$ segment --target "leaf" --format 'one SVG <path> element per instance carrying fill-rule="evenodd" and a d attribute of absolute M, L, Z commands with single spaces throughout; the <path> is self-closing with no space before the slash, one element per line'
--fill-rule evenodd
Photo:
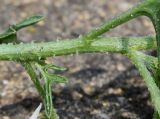
<path fill-rule="evenodd" d="M 4 43 L 16 42 L 17 40 L 16 32 L 14 28 L 11 26 L 4 32 L 5 33 L 0 34 L 0 42 L 1 44 Z"/>
<path fill-rule="evenodd" d="M 48 70 L 51 69 L 58 71 L 65 71 L 66 69 L 67 68 L 57 66 L 52 64 L 47 64 L 49 65 L 45 65 L 43 68 L 43 70 L 46 76 L 50 83 L 55 83 L 53 82 L 60 83 L 66 83 L 67 81 L 68 80 L 64 77 L 59 75 L 49 73 Z"/>
<path fill-rule="evenodd" d="M 13 42 L 17 43 L 18 43 L 17 37 L 16 34 L 17 31 L 23 28 L 34 24 L 44 19 L 44 17 L 42 16 L 40 16 L 36 15 L 38 16 L 33 16 L 29 17 L 24 20 L 20 22 L 15 25 L 11 25 L 6 31 L 0 34 L 0 44 L 5 43 L 12 43 L 10 42 L 15 43 Z"/>
<path fill-rule="evenodd" d="M 0 39 L 2 39 L 9 36 L 13 34 L 17 34 L 16 33 L 15 29 L 10 26 L 9 29 L 7 29 L 4 33 L 0 34 Z"/>
<path fill-rule="evenodd" d="M 62 76 L 57 75 L 53 74 L 46 74 L 46 76 L 49 81 L 49 83 L 64 83 L 68 82 L 68 79 Z"/>
<path fill-rule="evenodd" d="M 51 69 L 59 71 L 66 71 L 67 69 L 63 67 L 58 66 L 51 64 L 46 65 L 44 67 L 44 71 L 47 72 L 48 72 L 49 69 Z"/>
<path fill-rule="evenodd" d="M 35 24 L 44 19 L 44 17 L 39 15 L 34 15 L 36 16 L 32 16 L 27 18 L 20 22 L 15 25 L 14 24 L 14 28 L 16 31 L 22 28 Z"/>
<path fill-rule="evenodd" d="M 49 84 L 54 83 L 66 83 L 68 81 L 67 78 L 64 77 L 56 74 L 49 73 L 48 70 L 51 69 L 55 70 L 62 71 L 66 70 L 66 68 L 57 66 L 52 64 L 45 64 L 45 63 L 40 61 L 39 63 L 36 63 L 36 65 L 38 69 L 41 73 L 43 77 L 43 80 L 44 78 L 45 82 L 49 82 Z"/>

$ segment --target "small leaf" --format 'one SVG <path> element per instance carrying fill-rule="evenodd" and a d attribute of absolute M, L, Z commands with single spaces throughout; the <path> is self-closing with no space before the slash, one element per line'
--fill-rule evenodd
<path fill-rule="evenodd" d="M 0 34 L 0 43 L 5 43 L 16 42 L 17 40 L 16 32 L 14 28 L 11 26 L 4 32 L 5 33 Z"/>
<path fill-rule="evenodd" d="M 18 30 L 25 27 L 35 24 L 40 21 L 44 19 L 44 17 L 43 16 L 35 15 L 37 16 L 32 16 L 27 18 L 24 20 L 20 22 L 15 25 L 14 24 L 14 29 L 17 30 Z"/>
<path fill-rule="evenodd" d="M 42 16 L 31 16 L 33 17 L 29 17 L 15 25 L 11 25 L 5 32 L 0 34 L 0 44 L 4 43 L 17 42 L 15 43 L 19 42 L 17 40 L 16 31 L 22 28 L 26 27 L 30 25 L 32 25 L 44 19 L 44 17 Z"/>
<path fill-rule="evenodd" d="M 51 64 L 46 65 L 44 67 L 44 71 L 47 72 L 48 72 L 49 69 L 51 69 L 59 71 L 66 71 L 67 69 L 63 67 L 58 66 Z"/>
<path fill-rule="evenodd" d="M 62 76 L 57 75 L 53 74 L 48 75 L 50 74 L 46 74 L 46 76 L 50 83 L 55 83 L 53 82 L 58 83 L 64 83 L 68 82 L 68 79 Z"/>
<path fill-rule="evenodd" d="M 16 31 L 14 30 L 15 29 L 10 26 L 9 29 L 7 29 L 4 33 L 0 34 L 0 39 L 6 38 L 7 37 L 11 35 L 16 33 Z"/>
<path fill-rule="evenodd" d="M 45 65 L 43 68 L 43 70 L 47 79 L 48 79 L 50 83 L 55 83 L 53 82 L 60 83 L 66 83 L 68 80 L 64 77 L 54 74 L 52 74 L 48 73 L 48 70 L 51 69 L 58 71 L 65 71 L 66 69 L 67 68 L 57 66 L 52 64 L 47 64 L 49 65 Z"/>
<path fill-rule="evenodd" d="M 37 62 L 36 65 L 38 69 L 41 73 L 43 77 L 43 80 L 44 78 L 45 82 L 48 82 L 49 80 L 49 85 L 51 83 L 55 83 L 53 82 L 58 83 L 66 83 L 68 81 L 67 78 L 64 77 L 59 75 L 55 74 L 48 73 L 48 70 L 51 69 L 55 70 L 59 70 L 63 71 L 67 69 L 62 67 L 61 67 L 53 65 L 54 64 L 46 64 L 42 61 L 41 63 L 41 60 L 38 64 Z"/>

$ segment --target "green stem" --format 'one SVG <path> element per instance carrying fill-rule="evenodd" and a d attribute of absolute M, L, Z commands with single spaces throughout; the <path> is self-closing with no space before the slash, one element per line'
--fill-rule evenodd
<path fill-rule="evenodd" d="M 41 84 L 38 78 L 37 77 L 37 76 L 33 68 L 32 67 L 32 63 L 30 62 L 21 62 L 21 63 L 25 68 L 27 72 L 31 78 L 31 79 L 33 82 L 37 90 L 40 95 L 41 96 L 43 97 L 41 98 L 45 97 L 45 93 Z"/>
<path fill-rule="evenodd" d="M 159 115 L 157 111 L 155 111 L 153 115 L 153 119 L 160 119 Z"/>
<path fill-rule="evenodd" d="M 52 94 L 52 86 L 47 78 L 46 79 L 45 73 L 42 69 L 44 68 L 42 66 L 37 63 L 35 63 L 35 64 L 40 72 L 41 72 L 42 75 L 44 80 L 44 87 L 45 93 L 45 97 L 43 97 L 44 104 L 45 108 L 45 118 L 48 119 L 59 119 L 58 115 L 57 115 L 56 111 L 53 107 Z"/>
<path fill-rule="evenodd" d="M 153 17 L 153 21 L 152 19 L 155 30 L 156 34 L 157 48 L 157 52 L 158 62 L 158 66 L 159 68 L 157 68 L 156 78 L 156 82 L 157 82 L 159 88 L 160 88 L 160 14 L 159 16 L 160 9 L 157 13 L 155 12 Z"/>
<path fill-rule="evenodd" d="M 158 86 L 156 85 L 155 80 L 151 75 L 144 63 L 143 64 L 141 57 L 140 59 L 140 55 L 138 55 L 136 51 L 129 51 L 128 54 L 129 58 L 131 59 L 138 69 L 140 73 L 143 77 L 146 84 L 151 95 L 151 98 L 156 110 L 157 110 L 158 114 L 160 114 L 160 101 L 159 103 L 160 97 L 160 91 Z"/>
<path fill-rule="evenodd" d="M 99 38 L 95 41 L 91 43 L 90 47 L 88 47 L 83 43 L 83 39 L 79 39 L 67 40 L 57 42 L 37 43 L 17 44 L 18 45 L 10 44 L 4 44 L 0 45 L 0 60 L 4 60 L 21 61 L 40 60 L 38 59 L 54 56 L 67 55 L 71 54 L 82 53 L 105 52 L 109 52 L 124 53 L 131 49 L 136 50 L 141 50 L 152 49 L 156 48 L 156 41 L 154 37 L 147 36 L 149 37 L 145 37 L 125 38 Z"/>
<path fill-rule="evenodd" d="M 139 16 L 146 15 L 146 12 L 144 12 L 144 8 L 150 3 L 149 1 L 146 1 L 142 2 L 135 6 L 131 9 L 125 12 L 124 12 L 116 17 L 106 22 L 99 27 L 94 29 L 86 34 L 86 35 L 83 36 L 83 38 L 85 42 L 85 44 L 89 44 L 99 36 L 116 27 L 124 23 L 128 22 L 128 21 L 133 19 Z"/>

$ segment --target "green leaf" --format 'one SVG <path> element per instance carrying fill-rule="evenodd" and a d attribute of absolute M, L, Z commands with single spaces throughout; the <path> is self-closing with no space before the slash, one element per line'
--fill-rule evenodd
<path fill-rule="evenodd" d="M 17 31 L 23 28 L 34 24 L 44 19 L 44 17 L 42 16 L 32 16 L 30 17 L 29 17 L 24 20 L 20 22 L 15 25 L 11 25 L 6 31 L 0 34 L 0 44 L 5 43 L 12 43 L 10 42 L 15 43 L 13 42 L 17 43 L 18 43 L 16 33 Z"/>
<path fill-rule="evenodd" d="M 57 75 L 53 74 L 46 74 L 47 79 L 48 79 L 50 84 L 55 83 L 64 83 L 68 82 L 68 79 L 62 76 Z"/>
<path fill-rule="evenodd" d="M 45 18 L 43 16 L 35 15 L 37 16 L 32 16 L 27 18 L 20 22 L 15 25 L 14 24 L 14 28 L 16 31 L 20 29 L 34 24 L 38 23 L 38 22 L 43 20 Z"/>
<path fill-rule="evenodd" d="M 44 66 L 43 69 L 43 70 L 46 75 L 46 76 L 50 83 L 55 83 L 53 82 L 60 83 L 66 83 L 68 81 L 65 77 L 58 75 L 49 73 L 48 70 L 51 69 L 58 71 L 65 71 L 66 69 L 66 68 L 58 66 L 52 64 L 48 64 Z"/>
<path fill-rule="evenodd" d="M 44 78 L 45 82 L 48 82 L 49 80 L 49 84 L 54 83 L 66 83 L 68 81 L 67 78 L 64 77 L 56 74 L 49 73 L 48 70 L 51 69 L 59 71 L 63 71 L 67 69 L 66 68 L 57 66 L 52 64 L 46 64 L 43 62 L 38 62 L 40 63 L 36 63 L 36 65 L 38 69 L 41 73 L 43 77 L 43 80 Z"/>
<path fill-rule="evenodd" d="M 16 42 L 17 40 L 16 31 L 11 25 L 4 33 L 0 34 L 0 44 L 5 43 Z"/>
<path fill-rule="evenodd" d="M 51 69 L 59 71 L 66 71 L 67 69 L 63 67 L 58 66 L 51 64 L 46 65 L 44 67 L 44 71 L 47 72 L 48 72 L 49 69 Z"/>
<path fill-rule="evenodd" d="M 16 34 L 16 32 L 14 28 L 10 26 L 9 29 L 7 29 L 4 33 L 0 34 L 0 39 L 2 39 L 14 34 Z"/>

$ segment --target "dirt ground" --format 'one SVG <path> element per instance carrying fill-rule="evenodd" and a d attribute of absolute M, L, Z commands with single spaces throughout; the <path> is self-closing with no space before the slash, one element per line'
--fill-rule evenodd
<path fill-rule="evenodd" d="M 149 98 L 149 94 L 145 85 L 137 70 L 126 57 L 119 54 L 85 54 L 77 56 L 64 56 L 53 58 L 49 58 L 48 61 L 70 69 L 62 74 L 69 79 L 69 83 L 65 84 L 58 84 L 53 87 L 53 95 L 54 105 L 61 119 L 151 119 L 153 113 L 153 109 Z M 0 31 L 4 31 L 9 25 L 21 20 L 26 17 L 31 15 L 38 14 L 45 16 L 45 21 L 31 27 L 26 28 L 18 33 L 19 40 L 26 42 L 56 41 L 58 39 L 74 38 L 92 29 L 101 24 L 108 19 L 130 8 L 141 0 L 40 0 L 1 0 L 0 7 Z M 41 101 L 35 89 L 33 84 L 24 70 L 20 65 L 14 62 L 0 61 L 0 119 L 28 119 L 28 118 Z M 142 36 L 152 34 L 154 34 L 153 26 L 147 17 L 140 17 L 114 29 L 108 32 L 105 36 Z"/>

